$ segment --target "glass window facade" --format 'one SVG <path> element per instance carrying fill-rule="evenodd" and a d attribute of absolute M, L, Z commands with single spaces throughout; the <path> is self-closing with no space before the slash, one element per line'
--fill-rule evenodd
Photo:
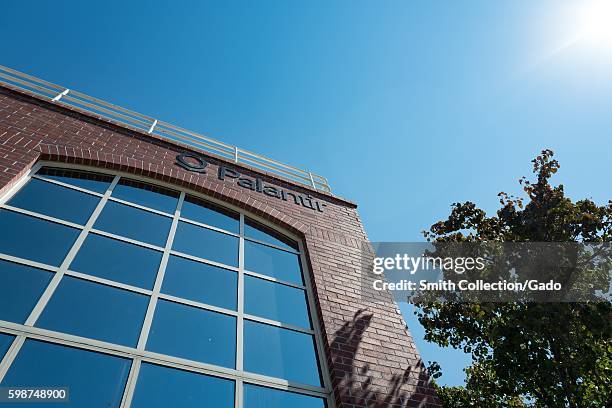
<path fill-rule="evenodd" d="M 294 393 L 288 392 L 250 384 L 246 384 L 244 388 L 244 408 L 283 408 L 287 407 L 296 408 L 325 408 L 325 401 L 321 398 Z"/>
<path fill-rule="evenodd" d="M 245 269 L 249 271 L 256 272 L 283 281 L 299 285 L 303 284 L 303 280 L 301 268 L 298 255 L 290 252 L 284 251 L 258 243 L 245 240 Z"/>
<path fill-rule="evenodd" d="M 16 387 L 33 386 L 49 388 L 57 387 L 68 388 L 70 402 L 69 407 L 88 407 L 97 408 L 118 407 L 121 401 L 130 368 L 130 360 L 118 357 L 71 347 L 28 339 L 22 347 L 0 384 L 1 387 Z M 28 404 L 23 405 L 30 407 L 47 407 L 51 404 Z"/>
<path fill-rule="evenodd" d="M 180 297 L 194 301 L 233 310 L 237 310 L 237 296 L 238 274 L 234 271 L 195 261 L 177 256 L 171 255 L 167 264 L 161 292 L 170 295 Z"/>
<path fill-rule="evenodd" d="M 85 224 L 91 215 L 101 197 L 82 192 L 59 185 L 38 179 L 32 179 L 29 183 L 16 194 L 8 203 L 9 205 L 79 224 Z"/>
<path fill-rule="evenodd" d="M 172 218 L 127 205 L 112 201 L 108 201 L 94 225 L 94 228 L 107 232 L 161 247 L 165 246 L 172 221 Z"/>
<path fill-rule="evenodd" d="M 231 316 L 173 302 L 162 300 L 158 302 L 146 349 L 154 352 L 230 368 L 235 368 L 236 340 L 236 318 Z"/>
<path fill-rule="evenodd" d="M 59 266 L 76 240 L 79 234 L 79 230 L 68 226 L 34 217 L 17 212 L 0 209 L 0 232 L 0 252 L 22 258 L 55 266 Z"/>
<path fill-rule="evenodd" d="M 37 327 L 128 346 L 136 346 L 148 304 L 148 300 L 146 296 L 128 291 L 69 276 L 64 276 L 36 323 Z"/>
<path fill-rule="evenodd" d="M 233 408 L 235 395 L 234 382 L 229 380 L 145 363 L 141 367 L 133 400 L 131 406 L 135 408 L 166 408 L 170 407 L 187 408 L 213 407 L 218 408 Z"/>
<path fill-rule="evenodd" d="M 2 359 L 8 350 L 13 341 L 15 337 L 15 336 L 0 333 L 0 360 Z"/>
<path fill-rule="evenodd" d="M 300 383 L 312 385 L 320 385 L 320 379 L 316 357 L 315 346 L 312 336 L 307 334 L 257 322 L 247 320 L 244 327 L 245 369 L 249 371 L 269 376 L 281 378 Z"/>
<path fill-rule="evenodd" d="M 53 275 L 51 272 L 28 266 L 0 260 L 0 320 L 4 320 L 17 323 L 25 323 L 30 314 L 49 283 Z"/>
<path fill-rule="evenodd" d="M 217 262 L 232 266 L 238 266 L 238 261 L 239 239 L 235 236 L 230 235 L 206 228 L 191 224 L 185 221 L 180 221 L 176 233 L 173 244 L 173 249 L 182 253 Z"/>
<path fill-rule="evenodd" d="M 0 205 L 0 315 L 0 385 L 62 386 L 70 388 L 70 407 L 118 407 L 127 400 L 132 407 L 297 407 L 312 408 L 327 407 L 329 392 L 322 377 L 315 330 L 308 301 L 309 291 L 302 269 L 299 243 L 239 212 L 174 189 L 115 175 L 80 170 L 43 167 L 30 176 L 20 189 Z M 14 352 L 6 353 L 12 343 Z"/>
<path fill-rule="evenodd" d="M 245 304 L 245 313 L 270 319 L 297 326 L 304 328 L 311 328 L 310 324 L 305 291 L 302 289 L 284 285 L 251 276 L 245 276 L 244 282 L 245 288 L 244 300 Z"/>
<path fill-rule="evenodd" d="M 69 268 L 74 271 L 107 279 L 150 290 L 153 288 L 162 257 L 162 252 L 140 246 L 115 239 L 106 237 L 92 233 L 88 235 L 71 264 Z"/>

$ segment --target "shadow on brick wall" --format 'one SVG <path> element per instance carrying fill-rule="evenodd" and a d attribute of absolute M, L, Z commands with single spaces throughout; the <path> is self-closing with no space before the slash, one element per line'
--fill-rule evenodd
<path fill-rule="evenodd" d="M 375 378 L 380 378 L 379 374 L 370 369 L 370 364 L 363 362 L 357 366 L 358 351 L 365 332 L 370 325 L 373 316 L 362 309 L 356 312 L 352 320 L 344 324 L 335 334 L 331 347 L 334 352 L 334 367 L 342 367 L 344 375 L 340 380 L 336 397 L 339 407 L 400 408 L 417 407 L 421 408 L 440 407 L 438 400 L 433 393 L 425 367 L 421 359 L 414 366 L 410 366 L 401 374 L 394 374 L 384 387 L 374 385 Z"/>

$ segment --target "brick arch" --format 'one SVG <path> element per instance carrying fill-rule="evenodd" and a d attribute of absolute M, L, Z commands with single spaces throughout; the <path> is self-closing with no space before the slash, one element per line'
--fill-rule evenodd
<path fill-rule="evenodd" d="M 304 239 L 309 230 L 309 226 L 300 221 L 282 213 L 272 206 L 251 196 L 211 181 L 209 177 L 186 171 L 177 166 L 169 166 L 151 163 L 123 155 L 99 152 L 93 152 L 89 150 L 58 145 L 40 144 L 36 149 L 41 153 L 29 164 L 28 169 L 40 160 L 59 163 L 76 164 L 90 166 L 94 169 L 105 169 L 125 172 L 168 183 L 200 193 L 204 194 L 233 205 L 243 210 L 264 218 Z"/>

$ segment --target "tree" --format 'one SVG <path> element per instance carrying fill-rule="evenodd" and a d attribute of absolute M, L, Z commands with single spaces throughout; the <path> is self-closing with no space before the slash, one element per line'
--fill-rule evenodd
<path fill-rule="evenodd" d="M 444 302 L 425 297 L 416 299 L 417 315 L 425 330 L 425 339 L 441 345 L 459 348 L 472 355 L 472 365 L 466 369 L 467 379 L 464 387 L 437 387 L 439 396 L 447 407 L 597 407 L 612 406 L 612 311 L 610 303 L 599 301 L 542 303 L 530 301 L 498 302 Z M 551 242 L 608 243 L 612 237 L 612 201 L 600 207 L 588 198 L 575 202 L 565 196 L 563 185 L 553 186 L 548 182 L 560 167 L 551 150 L 545 150 L 533 162 L 534 183 L 524 177 L 519 181 L 527 197 L 523 200 L 502 192 L 498 195 L 501 206 L 495 216 L 489 217 L 472 202 L 454 203 L 448 219 L 433 224 L 424 234 L 429 242 Z M 442 374 L 436 362 L 429 368 L 435 378 Z M 603 283 L 609 288 L 609 276 L 607 272 Z"/>

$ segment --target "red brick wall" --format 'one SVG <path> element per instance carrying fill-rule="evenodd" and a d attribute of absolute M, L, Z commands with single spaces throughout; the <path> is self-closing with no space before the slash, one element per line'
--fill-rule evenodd
<path fill-rule="evenodd" d="M 328 205 L 321 212 L 295 205 L 290 197 L 287 202 L 236 186 L 233 180 L 218 181 L 216 164 L 222 161 L 213 157 L 206 175 L 186 171 L 175 164 L 176 154 L 189 149 L 99 119 L 74 109 L 65 108 L 20 92 L 0 87 L 0 194 L 12 185 L 39 159 L 82 164 L 134 173 L 183 186 L 233 204 L 282 226 L 303 237 L 308 254 L 311 274 L 326 355 L 338 408 L 359 407 L 422 407 L 439 406 L 405 323 L 390 295 L 386 293 L 375 292 L 362 296 L 360 290 L 361 256 L 360 245 L 367 238 L 356 209 L 352 203 L 282 181 L 269 175 L 262 176 L 265 182 L 312 196 Z M 240 171 L 251 176 L 264 174 L 241 167 Z"/>

